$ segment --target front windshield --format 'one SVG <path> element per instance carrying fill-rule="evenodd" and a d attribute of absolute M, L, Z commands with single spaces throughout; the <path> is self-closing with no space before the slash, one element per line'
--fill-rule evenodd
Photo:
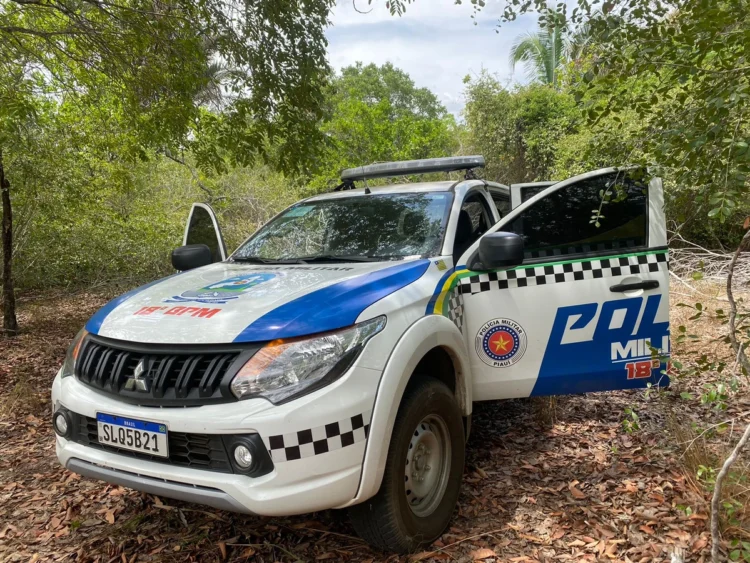
<path fill-rule="evenodd" d="M 446 192 L 370 195 L 302 202 L 288 209 L 263 227 L 231 256 L 236 260 L 251 260 L 286 261 L 318 259 L 344 260 L 348 259 L 391 260 L 411 256 L 439 255 L 453 194 Z"/>

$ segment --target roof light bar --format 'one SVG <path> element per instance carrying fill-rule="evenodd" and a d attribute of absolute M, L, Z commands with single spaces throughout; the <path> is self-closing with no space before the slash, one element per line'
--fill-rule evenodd
<path fill-rule="evenodd" d="M 422 174 L 437 172 L 447 172 L 485 167 L 484 157 L 479 155 L 470 156 L 452 157 L 390 162 L 374 164 L 342 170 L 341 180 L 346 183 L 367 179 Z"/>

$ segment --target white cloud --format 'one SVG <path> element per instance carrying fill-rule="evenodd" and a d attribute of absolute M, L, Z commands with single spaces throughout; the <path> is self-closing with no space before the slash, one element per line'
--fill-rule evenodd
<path fill-rule="evenodd" d="M 357 62 L 381 64 L 390 62 L 407 72 L 418 86 L 430 88 L 452 113 L 458 115 L 464 106 L 463 79 L 467 74 L 476 75 L 483 69 L 496 74 L 503 81 L 524 81 L 525 71 L 519 66 L 513 74 L 508 59 L 511 46 L 519 35 L 536 29 L 537 15 L 524 15 L 514 22 L 497 27 L 503 4 L 500 0 L 488 1 L 486 7 L 472 19 L 473 10 L 469 0 L 464 0 L 463 5 L 455 5 L 454 0 L 417 0 L 407 7 L 405 15 L 400 17 L 390 15 L 383 0 L 373 0 L 372 6 L 367 6 L 367 0 L 357 0 L 357 9 L 373 11 L 366 14 L 357 13 L 351 0 L 339 0 L 332 16 L 332 25 L 327 31 L 330 64 L 337 70 Z"/>

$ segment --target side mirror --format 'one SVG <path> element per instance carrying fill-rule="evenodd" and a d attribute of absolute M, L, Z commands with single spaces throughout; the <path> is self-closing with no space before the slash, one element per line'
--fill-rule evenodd
<path fill-rule="evenodd" d="M 484 269 L 492 269 L 520 265 L 524 259 L 524 238 L 517 234 L 506 232 L 494 232 L 483 236 L 480 240 L 478 255 L 480 261 Z"/>
<path fill-rule="evenodd" d="M 171 252 L 171 261 L 174 268 L 179 271 L 185 271 L 211 264 L 213 261 L 211 251 L 207 245 L 203 244 L 195 244 L 178 247 Z"/>

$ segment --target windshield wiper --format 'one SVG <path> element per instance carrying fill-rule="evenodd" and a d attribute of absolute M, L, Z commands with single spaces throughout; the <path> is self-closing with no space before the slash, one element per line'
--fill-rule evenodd
<path fill-rule="evenodd" d="M 390 257 L 386 257 L 367 255 L 336 255 L 327 254 L 323 255 L 305 256 L 297 258 L 304 263 L 325 262 L 373 262 L 386 261 L 391 259 Z"/>
<path fill-rule="evenodd" d="M 251 263 L 272 265 L 279 264 L 304 264 L 305 262 L 301 259 L 296 258 L 288 259 L 277 259 L 279 260 L 262 258 L 257 256 L 242 256 L 238 257 L 232 257 L 233 262 L 242 262 Z"/>
<path fill-rule="evenodd" d="M 339 255 L 325 254 L 323 255 L 315 255 L 298 257 L 286 259 L 269 259 L 256 256 L 247 256 L 233 257 L 232 260 L 236 262 L 242 262 L 271 265 L 288 264 L 303 264 L 321 262 L 376 262 L 387 261 L 402 258 L 398 256 L 351 255 Z"/>

